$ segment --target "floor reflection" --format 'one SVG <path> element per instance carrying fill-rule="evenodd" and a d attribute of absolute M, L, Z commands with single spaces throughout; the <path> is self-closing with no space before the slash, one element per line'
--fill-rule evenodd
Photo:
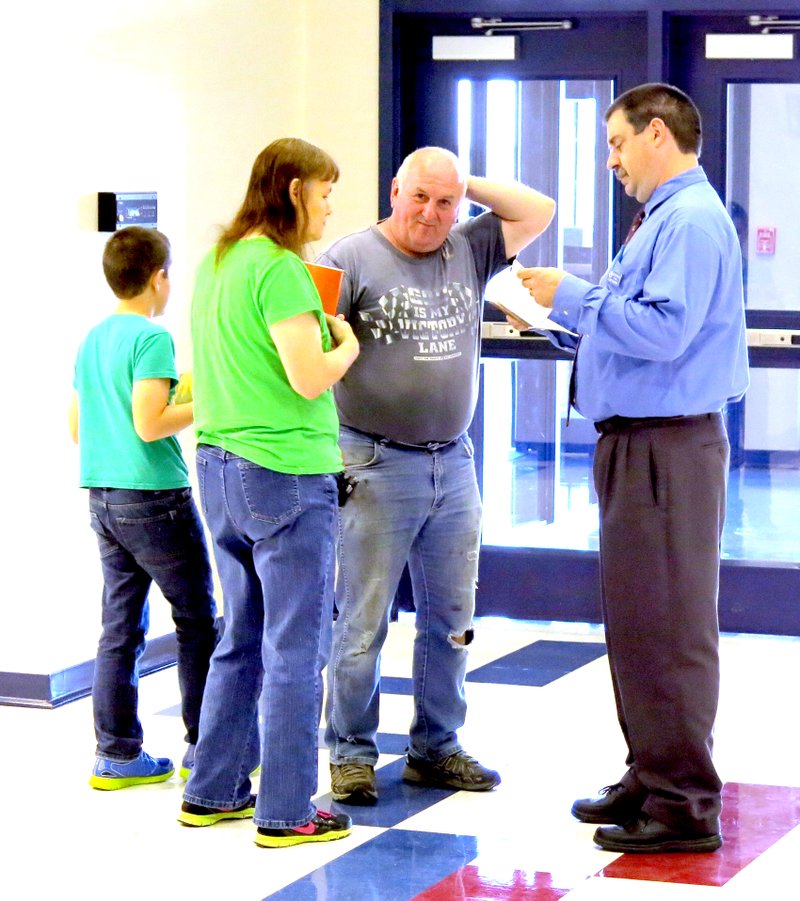
<path fill-rule="evenodd" d="M 498 546 L 560 548 L 575 550 L 596 550 L 598 546 L 598 508 L 591 478 L 591 456 L 585 453 L 564 455 L 558 460 L 547 450 L 509 451 L 507 460 L 486 462 L 484 473 L 484 544 Z M 796 525 L 797 500 L 800 496 L 800 468 L 781 466 L 749 466 L 744 464 L 730 474 L 727 504 L 727 514 L 722 543 L 723 559 L 774 562 L 800 562 L 800 531 Z"/>
<path fill-rule="evenodd" d="M 597 436 L 592 423 L 573 412 L 567 425 L 566 408 L 569 362 L 536 360 L 483 359 L 483 421 L 484 544 L 496 546 L 578 550 L 597 550 L 598 537 L 597 501 L 592 484 L 591 464 Z M 795 524 L 800 485 L 800 453 L 796 450 L 761 450 L 765 443 L 793 446 L 794 438 L 763 437 L 764 425 L 744 431 L 743 410 L 734 404 L 726 413 L 733 446 L 727 505 L 727 516 L 722 545 L 723 557 L 733 560 L 800 563 L 800 533 Z M 784 410 L 781 428 L 791 437 L 799 426 L 791 411 Z"/>

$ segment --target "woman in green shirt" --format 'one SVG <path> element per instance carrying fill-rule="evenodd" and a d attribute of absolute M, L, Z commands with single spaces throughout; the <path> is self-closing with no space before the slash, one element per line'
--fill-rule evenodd
<path fill-rule="evenodd" d="M 332 617 L 337 501 L 336 473 L 343 469 L 332 388 L 358 356 L 358 344 L 347 322 L 327 315 L 301 256 L 304 243 L 320 239 L 330 210 L 329 196 L 339 168 L 324 151 L 300 139 L 278 139 L 263 150 L 255 161 L 243 205 L 198 269 L 191 316 L 194 351 L 193 380 L 198 476 L 202 506 L 211 533 L 224 600 L 225 633 L 211 664 L 200 721 L 200 737 L 179 820 L 187 825 L 208 826 L 220 820 L 254 817 L 257 845 L 273 847 L 341 838 L 350 832 L 350 818 L 318 811 L 311 799 L 317 788 L 317 738 L 323 689 L 321 675 L 329 654 Z M 251 794 L 250 773 L 260 762 L 261 776 L 257 797 Z M 257 707 L 263 690 L 260 730 Z"/>

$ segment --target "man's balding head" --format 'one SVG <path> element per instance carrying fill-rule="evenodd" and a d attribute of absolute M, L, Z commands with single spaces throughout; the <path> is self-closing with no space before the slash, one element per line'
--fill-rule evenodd
<path fill-rule="evenodd" d="M 467 169 L 452 151 L 437 147 L 424 147 L 416 150 L 405 158 L 392 182 L 391 195 L 392 214 L 382 225 L 383 232 L 393 245 L 403 252 L 413 256 L 423 255 L 436 251 L 445 241 L 452 225 L 456 222 L 460 205 L 466 193 Z"/>

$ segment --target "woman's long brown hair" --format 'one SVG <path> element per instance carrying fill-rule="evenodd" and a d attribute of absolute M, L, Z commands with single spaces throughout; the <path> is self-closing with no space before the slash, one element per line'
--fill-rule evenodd
<path fill-rule="evenodd" d="M 304 186 L 312 179 L 335 182 L 339 175 L 338 166 L 329 154 L 314 145 L 299 138 L 280 138 L 262 150 L 254 162 L 244 201 L 231 223 L 224 229 L 216 245 L 216 259 L 218 264 L 235 242 L 252 233 L 262 234 L 272 239 L 276 244 L 300 255 L 307 222 L 307 212 L 304 200 Z M 300 179 L 300 188 L 297 207 L 291 200 L 290 186 L 293 179 Z"/>

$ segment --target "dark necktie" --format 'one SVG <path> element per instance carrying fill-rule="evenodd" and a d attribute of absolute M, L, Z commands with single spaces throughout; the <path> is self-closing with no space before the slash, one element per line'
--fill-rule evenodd
<path fill-rule="evenodd" d="M 628 244 L 639 227 L 642 223 L 645 217 L 645 207 L 641 207 L 633 219 L 625 238 L 623 245 L 624 246 Z"/>
<path fill-rule="evenodd" d="M 576 346 L 572 364 L 570 376 L 568 398 L 569 400 L 566 421 L 566 425 L 569 425 L 571 409 L 575 406 L 575 402 L 577 397 L 577 364 L 578 352 L 583 335 L 579 334 Z M 643 205 L 639 210 L 632 221 L 623 243 L 623 247 L 627 245 L 645 218 L 645 208 Z"/>

